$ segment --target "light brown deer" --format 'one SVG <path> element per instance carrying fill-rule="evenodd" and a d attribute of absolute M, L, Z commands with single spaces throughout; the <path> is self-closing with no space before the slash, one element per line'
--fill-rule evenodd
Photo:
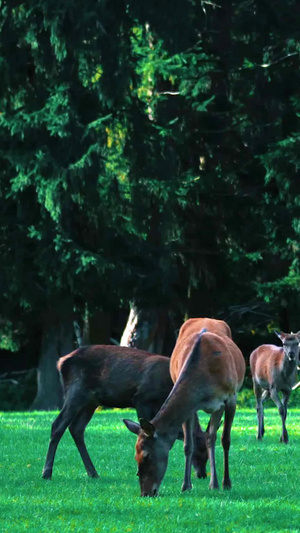
<path fill-rule="evenodd" d="M 170 370 L 174 385 L 173 389 L 157 414 L 150 422 L 140 418 L 140 424 L 129 420 L 123 420 L 129 430 L 138 435 L 135 458 L 138 464 L 138 474 L 142 496 L 156 496 L 166 471 L 169 452 L 173 445 L 180 427 L 183 426 L 184 436 L 185 470 L 182 491 L 191 489 L 191 466 L 193 450 L 193 426 L 195 414 L 199 409 L 211 414 L 206 437 L 211 470 L 210 489 L 219 488 L 215 464 L 215 447 L 216 435 L 223 413 L 225 412 L 224 428 L 222 436 L 222 442 L 224 453 L 224 467 L 223 488 L 230 488 L 229 463 L 230 433 L 236 407 L 236 394 L 243 382 L 245 371 L 245 363 L 241 351 L 227 334 L 219 335 L 201 328 L 205 322 L 211 329 L 220 327 L 219 321 L 206 323 L 207 319 L 198 319 L 198 327 L 194 319 L 190 322 L 192 333 L 189 334 L 188 322 L 183 325 L 171 357 Z M 201 329 L 195 332 L 195 326 Z"/>
<path fill-rule="evenodd" d="M 254 393 L 256 397 L 256 404 L 258 423 L 258 428 L 257 439 L 262 440 L 264 433 L 264 410 L 263 403 L 270 396 L 278 408 L 282 423 L 282 434 L 280 438 L 281 442 L 288 443 L 288 435 L 286 427 L 287 406 L 292 389 L 296 382 L 297 376 L 297 367 L 299 363 L 299 353 L 300 331 L 297 333 L 291 333 L 275 332 L 282 342 L 283 346 L 281 347 L 269 344 L 265 344 L 260 346 L 253 351 L 250 356 L 250 365 L 252 376 Z M 280 398 L 279 393 L 282 393 L 282 401 Z"/>
<path fill-rule="evenodd" d="M 96 345 L 83 347 L 59 359 L 58 368 L 63 386 L 65 398 L 63 408 L 52 424 L 51 436 L 43 474 L 44 479 L 51 479 L 56 450 L 61 438 L 68 426 L 85 466 L 87 473 L 90 477 L 99 477 L 90 458 L 84 442 L 84 432 L 96 408 L 100 405 L 107 407 L 134 407 L 139 417 L 153 418 L 170 392 L 173 385 L 169 370 L 170 358 L 127 347 L 115 346 Z M 205 435 L 196 416 L 194 433 L 195 451 L 193 455 L 193 464 L 198 477 L 204 477 L 207 454 L 205 442 Z"/>

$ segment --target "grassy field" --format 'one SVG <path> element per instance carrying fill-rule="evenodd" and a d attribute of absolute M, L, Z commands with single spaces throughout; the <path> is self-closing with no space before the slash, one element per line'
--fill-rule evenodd
<path fill-rule="evenodd" d="M 270 408 L 266 410 L 266 434 L 263 442 L 256 442 L 256 414 L 254 409 L 238 410 L 233 428 L 230 461 L 233 487 L 231 491 L 208 491 L 208 480 L 194 479 L 192 492 L 181 494 L 180 489 L 183 476 L 183 442 L 176 442 L 170 454 L 169 466 L 161 488 L 159 499 L 140 498 L 134 451 L 135 437 L 125 427 L 121 421 L 122 416 L 136 419 L 134 411 L 107 410 L 96 413 L 88 427 L 86 437 L 87 447 L 101 478 L 91 479 L 87 477 L 82 462 L 69 433 L 64 436 L 58 448 L 52 481 L 42 480 L 41 474 L 47 449 L 51 423 L 56 413 L 0 413 L 0 532 L 86 532 L 134 532 L 153 533 L 161 530 L 165 533 L 184 532 L 290 532 L 300 532 L 300 489 L 298 467 L 300 460 L 300 409 L 289 410 L 287 424 L 291 442 L 287 445 L 279 444 L 280 420 L 276 409 Z M 217 447 L 217 467 L 221 483 L 223 469 L 222 450 L 218 436 Z M 207 422 L 207 417 L 202 414 L 200 420 Z"/>

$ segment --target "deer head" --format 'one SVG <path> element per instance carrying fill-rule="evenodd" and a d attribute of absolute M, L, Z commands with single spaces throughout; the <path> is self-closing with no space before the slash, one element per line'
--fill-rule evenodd
<path fill-rule="evenodd" d="M 300 332 L 296 333 L 291 332 L 289 335 L 289 333 L 279 332 L 275 331 L 276 335 L 279 337 L 282 342 L 285 355 L 290 362 L 296 361 L 298 364 L 299 354 Z"/>
<path fill-rule="evenodd" d="M 153 424 L 143 419 L 140 419 L 140 424 L 130 420 L 123 419 L 124 423 L 129 430 L 137 435 L 136 450 L 135 458 L 138 464 L 138 474 L 141 492 L 141 496 L 148 496 L 152 497 L 158 495 L 159 488 L 167 468 L 168 460 L 168 456 L 170 448 L 166 439 L 158 435 Z"/>

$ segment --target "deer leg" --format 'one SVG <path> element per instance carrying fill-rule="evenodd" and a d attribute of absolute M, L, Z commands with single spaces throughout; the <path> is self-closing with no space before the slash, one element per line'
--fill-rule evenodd
<path fill-rule="evenodd" d="M 231 430 L 232 425 L 235 414 L 236 408 L 236 397 L 234 400 L 229 402 L 225 405 L 225 409 L 224 426 L 222 436 L 222 443 L 224 455 L 224 475 L 222 485 L 224 489 L 231 489 L 231 482 L 229 474 L 229 452 L 231 440 L 230 438 Z"/>
<path fill-rule="evenodd" d="M 263 438 L 264 432 L 264 417 L 263 396 L 262 389 L 260 386 L 254 379 L 253 381 L 253 386 L 254 392 L 256 399 L 256 405 L 258 424 L 258 428 L 257 439 L 260 440 Z"/>
<path fill-rule="evenodd" d="M 262 402 L 264 403 L 270 396 L 270 391 L 268 390 L 264 390 L 263 394 L 262 395 Z"/>
<path fill-rule="evenodd" d="M 183 423 L 184 441 L 185 467 L 184 480 L 182 486 L 182 492 L 192 489 L 191 476 L 192 455 L 193 453 L 193 428 L 194 418 L 192 417 L 187 420 Z"/>
<path fill-rule="evenodd" d="M 43 479 L 51 479 L 52 475 L 53 465 L 57 447 L 59 443 L 61 438 L 71 422 L 76 415 L 77 411 L 66 410 L 62 410 L 58 416 L 54 421 L 52 425 L 50 441 L 46 458 L 45 464 L 42 475 Z"/>
<path fill-rule="evenodd" d="M 262 414 L 261 430 L 262 436 L 263 436 L 265 432 L 264 423 L 264 405 L 263 405 L 268 398 L 270 398 L 270 391 L 268 390 L 264 390 L 264 392 L 262 394 L 262 409 L 263 407 Z"/>
<path fill-rule="evenodd" d="M 207 450 L 205 433 L 202 429 L 200 425 L 197 413 L 195 413 L 194 418 L 194 448 L 192 458 L 192 463 L 194 468 L 196 472 L 196 476 L 199 478 L 206 478 L 206 466 L 208 458 L 208 454 Z"/>
<path fill-rule="evenodd" d="M 224 407 L 213 413 L 210 419 L 208 429 L 206 435 L 206 440 L 208 452 L 209 460 L 210 460 L 211 478 L 209 486 L 210 489 L 218 489 L 219 487 L 217 476 L 215 461 L 215 448 L 216 436 L 224 410 Z"/>
<path fill-rule="evenodd" d="M 280 438 L 280 442 L 288 443 L 288 434 L 286 428 L 285 422 L 286 418 L 286 409 L 287 405 L 282 403 L 280 399 L 277 391 L 275 387 L 271 387 L 270 393 L 271 397 L 275 404 L 278 408 L 282 423 L 282 434 Z"/>
<path fill-rule="evenodd" d="M 285 391 L 281 394 L 283 394 L 283 400 L 282 402 L 285 409 L 284 420 L 286 420 L 287 414 L 287 408 L 291 392 L 292 391 Z"/>
<path fill-rule="evenodd" d="M 70 432 L 73 438 L 81 457 L 87 472 L 88 476 L 94 478 L 99 477 L 87 451 L 84 439 L 84 432 L 87 425 L 91 419 L 94 413 L 95 409 L 95 405 L 88 405 L 80 412 L 72 422 L 69 427 Z"/>
<path fill-rule="evenodd" d="M 65 402 L 61 411 L 54 421 L 52 425 L 50 441 L 46 458 L 45 464 L 42 475 L 43 479 L 51 479 L 52 475 L 53 465 L 57 447 L 65 431 L 82 408 L 85 402 L 82 398 L 77 395 L 75 389 L 72 391 L 68 391 Z"/>

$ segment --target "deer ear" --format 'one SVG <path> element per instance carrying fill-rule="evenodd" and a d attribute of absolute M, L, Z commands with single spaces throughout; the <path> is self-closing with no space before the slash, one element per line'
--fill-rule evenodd
<path fill-rule="evenodd" d="M 133 433 L 137 435 L 139 434 L 141 428 L 139 424 L 135 422 L 128 419 L 122 419 L 126 427 Z"/>
<path fill-rule="evenodd" d="M 150 422 L 144 419 L 140 418 L 139 420 L 140 424 L 140 426 L 146 434 L 149 437 L 153 437 L 155 433 L 155 429 L 154 425 Z"/>
<path fill-rule="evenodd" d="M 287 335 L 283 332 L 279 332 L 275 331 L 275 333 L 280 339 L 280 340 L 284 341 L 283 340 L 286 336 Z"/>

